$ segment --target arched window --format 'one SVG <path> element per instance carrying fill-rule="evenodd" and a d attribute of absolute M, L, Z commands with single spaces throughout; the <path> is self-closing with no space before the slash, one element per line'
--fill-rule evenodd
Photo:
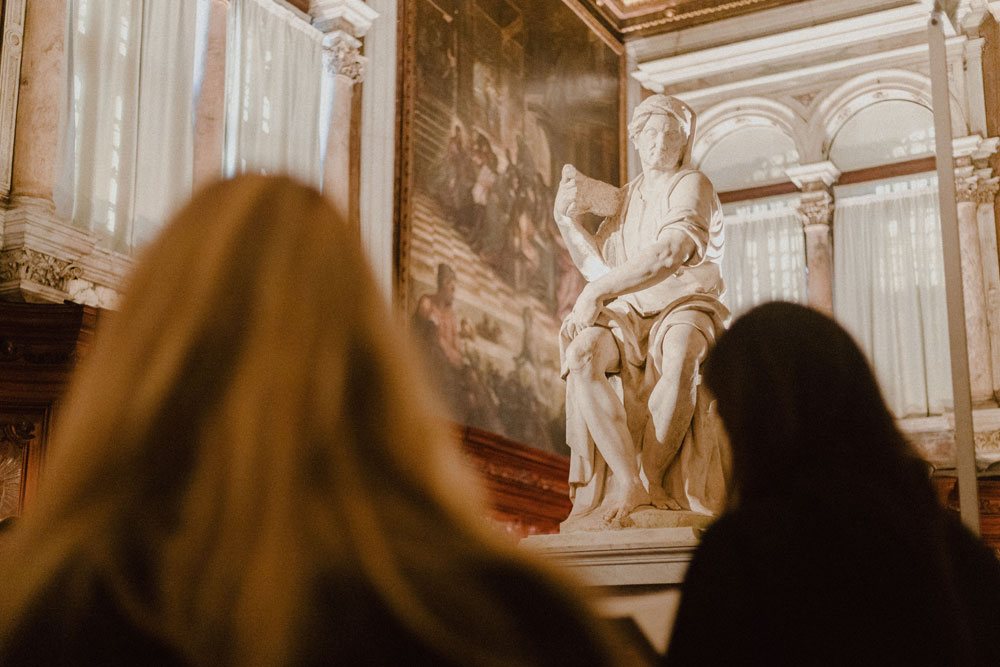
<path fill-rule="evenodd" d="M 799 156 L 793 139 L 779 129 L 771 126 L 750 126 L 738 129 L 726 135 L 710 147 L 701 161 L 700 170 L 707 175 L 719 192 L 740 190 L 787 181 L 786 169 L 799 165 Z"/>
<path fill-rule="evenodd" d="M 930 173 L 834 187 L 835 209 L 833 228 L 834 267 L 833 276 L 835 316 L 854 336 L 872 362 L 889 405 L 898 417 L 940 413 L 951 406 L 950 368 L 947 353 L 946 308 L 936 178 Z M 845 173 L 934 155 L 933 115 L 925 106 L 910 101 L 892 100 L 873 103 L 851 116 L 836 133 L 829 149 L 829 159 Z"/>
<path fill-rule="evenodd" d="M 726 303 L 735 316 L 760 303 L 772 300 L 807 301 L 804 233 L 797 212 L 799 197 L 795 194 L 776 197 L 752 198 L 725 205 L 726 246 L 722 262 L 723 277 L 726 284 Z M 718 192 L 742 191 L 788 181 L 786 170 L 800 163 L 795 141 L 783 131 L 771 125 L 748 125 L 726 134 L 708 148 L 700 164 L 701 171 L 707 175 Z"/>
<path fill-rule="evenodd" d="M 934 132 L 932 112 L 921 104 L 902 100 L 887 100 L 869 105 L 851 116 L 838 130 L 830 145 L 829 158 L 842 172 L 857 170 L 934 155 Z"/>

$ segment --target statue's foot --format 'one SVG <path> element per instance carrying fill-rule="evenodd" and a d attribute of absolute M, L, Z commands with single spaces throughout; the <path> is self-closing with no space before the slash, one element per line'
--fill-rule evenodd
<path fill-rule="evenodd" d="M 631 512 L 638 507 L 651 504 L 650 494 L 640 485 L 609 496 L 602 505 L 602 519 L 606 522 L 614 524 L 627 525 L 626 519 Z"/>
<path fill-rule="evenodd" d="M 649 495 L 652 505 L 660 509 L 677 510 L 683 509 L 680 504 L 670 496 L 661 488 L 651 484 Z"/>

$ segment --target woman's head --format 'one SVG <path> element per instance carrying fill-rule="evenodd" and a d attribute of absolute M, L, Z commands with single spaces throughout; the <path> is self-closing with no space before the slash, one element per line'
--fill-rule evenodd
<path fill-rule="evenodd" d="M 736 494 L 745 496 L 781 492 L 782 485 L 848 470 L 848 474 L 892 474 L 893 467 L 913 457 L 887 408 L 868 362 L 849 334 L 832 319 L 812 309 L 789 303 L 773 302 L 756 307 L 735 321 L 711 352 L 705 364 L 705 381 L 717 399 L 718 409 L 732 443 Z"/>
<path fill-rule="evenodd" d="M 429 408 L 403 331 L 394 324 L 365 263 L 356 237 L 318 192 L 287 179 L 246 176 L 209 186 L 180 211 L 139 262 L 117 313 L 112 314 L 76 378 L 63 407 L 41 494 L 18 530 L 23 555 L 34 564 L 22 591 L 29 597 L 59 565 L 78 558 L 117 580 L 124 603 L 145 610 L 191 654 L 229 634 L 235 644 L 282 652 L 291 634 L 290 624 L 316 572 L 357 572 L 400 608 L 415 605 L 399 581 L 398 557 L 414 531 L 445 549 L 458 524 L 471 521 L 479 500 Z"/>

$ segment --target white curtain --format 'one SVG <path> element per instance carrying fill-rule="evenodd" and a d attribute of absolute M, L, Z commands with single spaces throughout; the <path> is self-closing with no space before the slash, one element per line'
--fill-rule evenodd
<path fill-rule="evenodd" d="M 196 73 L 195 39 L 201 28 L 198 17 L 204 22 L 206 0 L 72 0 L 68 3 L 65 54 L 66 86 L 62 110 L 60 157 L 55 196 L 58 211 L 79 227 L 96 235 L 100 245 L 126 254 L 152 237 L 173 209 L 191 196 L 193 170 L 193 115 Z"/>
<path fill-rule="evenodd" d="M 287 173 L 317 187 L 321 185 L 323 161 L 323 140 L 329 120 L 323 105 L 324 77 L 322 34 L 288 9 L 270 0 L 233 0 L 229 12 L 227 41 L 225 174 L 231 176 L 239 172 Z"/>
<path fill-rule="evenodd" d="M 726 243 L 722 264 L 722 272 L 726 287 L 726 302 L 735 317 L 763 302 L 777 300 L 805 303 L 808 297 L 803 226 L 794 208 L 782 207 L 754 212 L 741 211 L 725 216 Z"/>
<path fill-rule="evenodd" d="M 950 368 L 943 261 L 936 189 L 925 188 L 843 198 L 838 192 L 834 223 L 834 308 L 836 317 L 855 337 L 872 362 L 890 407 L 898 417 L 940 413 L 951 406 Z"/>

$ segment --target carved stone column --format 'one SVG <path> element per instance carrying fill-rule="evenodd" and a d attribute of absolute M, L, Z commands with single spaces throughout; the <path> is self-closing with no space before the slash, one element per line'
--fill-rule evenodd
<path fill-rule="evenodd" d="M 833 316 L 832 271 L 833 256 L 831 228 L 834 208 L 831 186 L 840 177 L 840 172 L 830 161 L 800 166 L 786 171 L 787 175 L 801 190 L 801 201 L 798 211 L 804 229 L 806 245 L 806 261 L 808 272 L 808 300 L 809 306 Z"/>
<path fill-rule="evenodd" d="M 358 207 L 360 151 L 360 118 L 354 113 L 356 84 L 364 79 L 367 61 L 361 54 L 362 45 L 361 41 L 379 14 L 362 0 L 310 0 L 309 9 L 313 25 L 327 35 L 324 39 L 325 61 L 329 71 L 333 74 L 333 106 L 326 154 L 324 158 L 323 191 L 356 231 L 359 227 Z"/>
<path fill-rule="evenodd" d="M 10 0 L 3 3 L 2 61 L 0 59 L 0 197 L 8 197 L 11 191 L 12 168 L 17 104 L 20 87 L 20 77 L 24 36 L 24 24 L 26 13 L 26 0 Z"/>
<path fill-rule="evenodd" d="M 6 2 L 10 9 L 19 4 L 25 8 L 19 90 L 17 94 L 17 105 L 10 193 L 52 201 L 59 141 L 59 108 L 63 87 L 62 70 L 67 4 L 66 0 L 32 0 L 25 5 L 24 0 Z M 5 26 L 5 32 L 16 26 Z"/>
<path fill-rule="evenodd" d="M 367 60 L 360 54 L 361 42 L 344 31 L 338 30 L 329 34 L 324 41 L 325 60 L 330 72 L 334 75 L 333 104 L 331 122 L 323 173 L 323 191 L 349 222 L 352 211 L 351 194 L 353 189 L 351 144 L 352 128 L 358 120 L 353 117 L 354 97 L 354 84 L 363 81 Z"/>
<path fill-rule="evenodd" d="M 193 182 L 195 189 L 222 176 L 223 170 L 223 152 L 225 105 L 225 80 L 227 19 L 230 0 L 211 0 L 203 82 L 196 109 Z"/>
<path fill-rule="evenodd" d="M 1000 187 L 1000 178 L 992 177 L 992 170 L 988 168 L 978 169 L 973 165 L 971 155 L 958 155 L 955 161 L 955 191 L 958 207 L 958 228 L 959 244 L 962 254 L 962 285 L 965 303 L 965 325 L 969 348 L 969 372 L 972 389 L 973 404 L 991 401 L 994 393 L 993 370 L 993 355 L 990 342 L 990 328 L 987 315 L 987 292 L 983 269 L 983 257 L 979 232 L 979 212 L 981 207 L 990 207 Z"/>

